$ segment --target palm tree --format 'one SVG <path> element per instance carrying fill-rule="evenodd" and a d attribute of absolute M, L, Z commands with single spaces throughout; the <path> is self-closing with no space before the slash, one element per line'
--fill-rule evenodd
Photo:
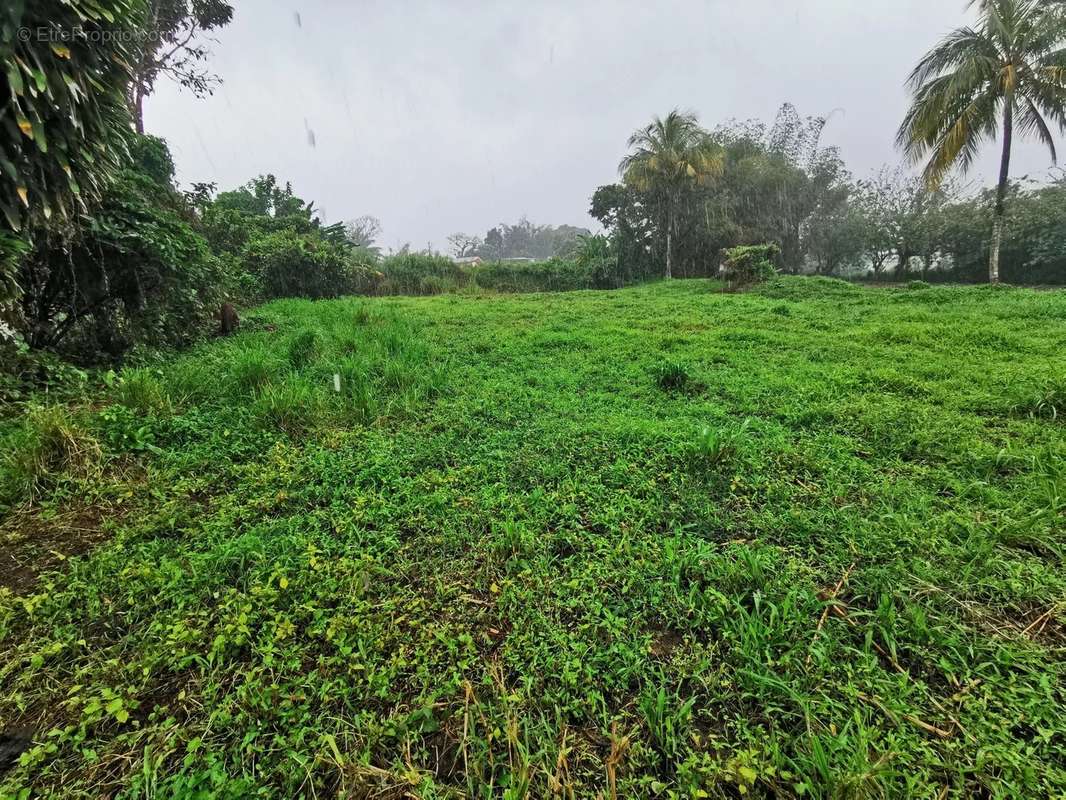
<path fill-rule="evenodd" d="M 997 283 L 1013 137 L 1016 132 L 1035 137 L 1049 148 L 1053 163 L 1057 157 L 1050 122 L 1066 133 L 1066 15 L 1062 5 L 1044 0 L 975 0 L 979 15 L 977 26 L 957 29 L 923 57 L 907 81 L 914 99 L 896 138 L 899 145 L 915 164 L 929 157 L 924 173 L 929 188 L 935 188 L 956 164 L 965 171 L 973 164 L 982 143 L 1002 132 L 1002 157 L 996 200 L 989 272 L 990 283 Z"/>
<path fill-rule="evenodd" d="M 664 118 L 656 117 L 650 125 L 635 132 L 627 142 L 631 152 L 622 160 L 619 169 L 625 183 L 639 190 L 651 193 L 662 203 L 666 241 L 666 279 L 673 277 L 673 247 L 679 207 L 686 189 L 704 182 L 722 171 L 723 161 L 721 150 L 699 124 L 695 114 L 674 109 Z"/>

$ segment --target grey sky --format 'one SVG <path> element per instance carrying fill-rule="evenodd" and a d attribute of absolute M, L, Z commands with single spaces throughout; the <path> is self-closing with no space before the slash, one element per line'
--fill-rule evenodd
<path fill-rule="evenodd" d="M 213 45 L 212 66 L 226 81 L 211 99 L 199 100 L 162 83 L 145 108 L 147 129 L 170 140 L 183 181 L 214 180 L 225 190 L 267 171 L 292 182 L 300 196 L 314 200 L 331 222 L 370 213 L 382 219 L 384 245 L 443 246 L 449 232 L 481 233 L 500 221 L 513 222 L 524 214 L 537 223 L 593 225 L 586 212 L 595 187 L 613 181 L 629 133 L 676 106 L 694 109 L 708 128 L 733 117 L 771 119 L 782 102 L 792 101 L 805 116 L 834 113 L 825 140 L 838 145 L 857 177 L 899 159 L 892 142 L 907 101 L 902 83 L 918 58 L 946 32 L 964 21 L 965 0 L 726 0 L 459 2 L 300 0 L 237 0 L 235 19 Z M 1045 173 L 1048 156 L 1031 143 L 1017 148 L 1013 175 Z M 996 147 L 988 147 L 976 178 L 995 174 Z"/>

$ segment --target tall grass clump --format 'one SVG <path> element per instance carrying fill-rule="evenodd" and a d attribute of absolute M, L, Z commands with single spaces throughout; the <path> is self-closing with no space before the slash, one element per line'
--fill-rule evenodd
<path fill-rule="evenodd" d="M 337 373 L 340 377 L 340 400 L 342 418 L 357 424 L 369 424 L 376 417 L 378 409 L 377 391 L 371 376 L 364 362 L 357 358 L 347 358 L 341 362 L 337 369 Z"/>
<path fill-rule="evenodd" d="M 268 384 L 277 373 L 277 366 L 271 353 L 266 348 L 241 348 L 232 357 L 230 370 L 233 380 L 233 388 L 239 393 L 245 395 L 258 393 Z"/>
<path fill-rule="evenodd" d="M 652 371 L 654 379 L 659 388 L 665 391 L 683 391 L 693 386 L 693 380 L 689 369 L 685 364 L 673 361 L 663 361 L 656 365 Z"/>
<path fill-rule="evenodd" d="M 302 378 L 291 378 L 280 383 L 269 384 L 263 388 L 252 407 L 254 416 L 262 426 L 281 431 L 292 436 L 296 436 L 304 432 L 318 421 L 322 411 L 321 396 L 307 380 Z"/>
<path fill-rule="evenodd" d="M 90 476 L 98 467 L 101 460 L 101 450 L 98 442 L 64 406 L 33 406 L 25 415 L 20 425 L 3 440 L 3 454 L 0 458 L 0 504 L 13 505 L 35 498 L 64 474 L 82 478 Z"/>
<path fill-rule="evenodd" d="M 698 430 L 694 443 L 694 453 L 697 461 L 709 467 L 714 467 L 727 463 L 736 456 L 743 442 L 747 430 L 750 424 L 750 420 L 746 420 L 739 425 L 720 428 L 709 426 L 703 426 Z"/>
<path fill-rule="evenodd" d="M 312 362 L 320 354 L 320 346 L 318 334 L 313 330 L 308 329 L 300 332 L 293 337 L 288 344 L 287 353 L 290 364 L 297 370 L 302 369 Z"/>
<path fill-rule="evenodd" d="M 456 290 L 472 282 L 469 274 L 459 265 L 446 256 L 416 253 L 403 253 L 384 258 L 379 267 L 384 277 L 378 287 L 381 294 L 433 295 Z"/>
<path fill-rule="evenodd" d="M 173 407 L 171 398 L 159 372 L 142 368 L 124 370 L 118 381 L 115 394 L 119 403 L 141 414 L 164 416 L 172 413 Z"/>

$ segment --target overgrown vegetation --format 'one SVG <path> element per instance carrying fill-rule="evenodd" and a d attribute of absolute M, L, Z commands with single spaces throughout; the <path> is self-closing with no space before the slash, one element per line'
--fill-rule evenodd
<path fill-rule="evenodd" d="M 855 181 L 837 149 L 821 144 L 826 121 L 784 105 L 773 125 L 736 121 L 708 129 L 678 109 L 633 133 L 616 183 L 596 190 L 590 210 L 605 232 L 521 221 L 448 238 L 454 258 L 405 246 L 383 255 L 375 217 L 331 224 L 289 184 L 265 173 L 232 190 L 201 182 L 180 188 L 166 142 L 144 134 L 144 100 L 164 74 L 200 96 L 215 87 L 202 34 L 227 26 L 234 10 L 226 0 L 47 0 L 9 3 L 0 14 L 0 59 L 5 70 L 0 155 L 0 797 L 322 798 L 1066 797 L 1066 536 L 1065 296 L 1060 292 L 934 286 L 935 282 L 979 279 L 1061 284 L 1066 276 L 1066 180 L 1010 183 L 1011 135 L 1033 134 L 1053 149 L 1051 125 L 1066 126 L 1066 17 L 1061 4 L 1006 0 L 972 3 L 980 24 L 954 33 L 913 72 L 914 106 L 898 136 L 910 159 L 932 156 L 923 180 L 896 169 Z M 1004 144 L 999 186 L 973 195 L 945 177 L 949 166 L 967 167 L 997 126 Z M 874 291 L 828 276 L 891 276 L 903 285 Z M 659 278 L 712 276 L 727 281 L 655 282 Z"/>
<path fill-rule="evenodd" d="M 1057 796 L 1066 790 L 1063 670 L 1066 443 L 1061 349 L 1066 300 L 1060 293 L 978 288 L 863 289 L 838 280 L 779 277 L 740 295 L 692 280 L 601 292 L 484 298 L 452 297 L 274 301 L 244 320 L 240 334 L 116 378 L 102 398 L 10 419 L 2 452 L 31 454 L 5 462 L 0 582 L 0 729 L 24 750 L 0 779 L 0 794 L 74 797 L 416 796 L 420 797 Z"/>

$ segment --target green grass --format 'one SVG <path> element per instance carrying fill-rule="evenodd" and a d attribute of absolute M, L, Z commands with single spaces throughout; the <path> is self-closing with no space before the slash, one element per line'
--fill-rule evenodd
<path fill-rule="evenodd" d="M 38 459 L 49 480 L 17 479 L 37 496 L 11 494 L 0 547 L 27 547 L 38 529 L 77 531 L 70 517 L 107 521 L 110 536 L 0 594 L 0 732 L 33 740 L 16 765 L 0 777 L 0 795 L 143 798 L 452 797 L 1061 797 L 1066 791 L 1066 574 L 1063 569 L 1066 498 L 1066 293 L 943 287 L 873 290 L 822 280 L 781 279 L 751 293 L 725 294 L 699 280 L 607 292 L 271 303 L 243 322 L 241 333 L 122 380 L 108 406 L 79 410 L 84 440 L 102 443 L 97 470 L 65 443 Z"/>

